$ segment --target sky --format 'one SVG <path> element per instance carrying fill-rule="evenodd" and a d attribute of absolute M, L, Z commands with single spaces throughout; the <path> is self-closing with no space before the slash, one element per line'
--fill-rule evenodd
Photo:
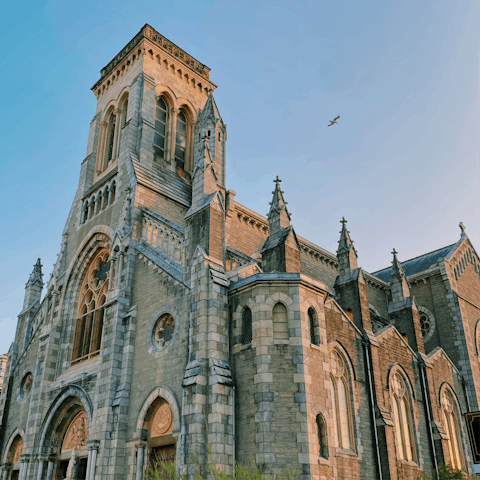
<path fill-rule="evenodd" d="M 279 174 L 296 233 L 329 251 L 336 252 L 342 215 L 346 218 L 359 258 L 359 266 L 371 272 L 390 265 L 394 247 L 403 261 L 458 241 L 460 235 L 459 222 L 464 222 L 469 239 L 480 251 L 479 68 L 480 1 L 406 0 L 399 2 L 343 0 L 336 1 L 190 0 L 165 1 L 87 0 L 80 2 L 28 0 L 3 4 L 0 22 L 0 38 L 3 48 L 0 58 L 0 130 L 1 134 L 0 175 L 0 353 L 7 351 L 14 338 L 17 316 L 22 308 L 25 284 L 37 258 L 42 258 L 44 281 L 48 281 L 60 247 L 61 235 L 78 183 L 80 165 L 85 156 L 89 125 L 95 113 L 95 97 L 89 88 L 99 79 L 99 72 L 147 22 L 211 69 L 211 80 L 219 86 L 214 96 L 228 130 L 227 155 L 227 188 L 237 191 L 236 201 L 264 215 L 268 210 L 275 176 Z M 328 128 L 328 121 L 339 114 L 339 124 Z"/>

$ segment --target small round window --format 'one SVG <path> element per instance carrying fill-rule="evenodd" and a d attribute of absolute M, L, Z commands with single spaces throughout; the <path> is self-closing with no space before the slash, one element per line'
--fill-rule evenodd
<path fill-rule="evenodd" d="M 422 312 L 420 315 L 420 321 L 422 336 L 425 337 L 430 331 L 431 327 L 431 323 L 429 318 L 426 314 Z"/>
<path fill-rule="evenodd" d="M 173 338 L 175 330 L 175 322 L 173 317 L 170 313 L 166 313 L 161 316 L 156 324 L 154 331 L 154 337 L 153 342 L 157 349 L 161 351 L 167 348 L 170 344 Z"/>
<path fill-rule="evenodd" d="M 21 384 L 20 393 L 21 398 L 23 399 L 27 398 L 31 390 L 33 383 L 33 376 L 31 372 L 28 372 L 24 377 Z"/>

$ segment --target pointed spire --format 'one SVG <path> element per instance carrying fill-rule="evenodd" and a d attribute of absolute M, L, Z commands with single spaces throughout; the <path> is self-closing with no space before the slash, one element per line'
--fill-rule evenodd
<path fill-rule="evenodd" d="M 198 118 L 198 123 L 205 124 L 209 120 L 215 125 L 221 117 L 213 95 L 213 89 L 210 89 L 208 98 L 203 109 L 200 114 Z"/>
<path fill-rule="evenodd" d="M 403 299 L 410 297 L 410 291 L 406 279 L 405 273 L 398 259 L 397 254 L 398 253 L 394 248 L 392 252 L 393 256 L 392 267 L 392 272 L 390 282 L 389 282 L 391 287 L 393 303 L 402 302 L 405 300 Z"/>
<path fill-rule="evenodd" d="M 270 227 L 270 233 L 277 230 L 281 228 L 286 228 L 290 226 L 291 216 L 286 206 L 288 204 L 285 201 L 283 196 L 284 192 L 281 190 L 280 185 L 281 181 L 277 175 L 276 179 L 274 180 L 275 186 L 275 190 L 272 192 L 273 196 L 272 202 L 270 202 L 270 210 L 267 215 Z"/>
<path fill-rule="evenodd" d="M 346 228 L 347 221 L 343 216 L 340 222 L 342 224 L 342 228 L 340 232 L 340 236 L 339 245 L 337 251 L 337 256 L 339 264 L 339 272 L 340 276 L 347 274 L 352 270 L 358 269 L 357 258 L 357 253 L 353 245 L 353 242 L 350 236 L 350 232 Z"/>
<path fill-rule="evenodd" d="M 23 310 L 28 308 L 35 303 L 41 299 L 41 295 L 43 287 L 43 278 L 42 267 L 40 257 L 34 266 L 32 271 L 26 284 Z"/>
<path fill-rule="evenodd" d="M 463 223 L 464 222 L 460 222 L 459 225 L 459 226 L 461 230 L 461 239 L 465 238 L 467 236 L 465 231 L 466 229 L 466 228 Z"/>

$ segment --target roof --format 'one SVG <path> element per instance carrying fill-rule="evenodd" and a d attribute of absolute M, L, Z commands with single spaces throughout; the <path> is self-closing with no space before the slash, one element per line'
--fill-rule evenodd
<path fill-rule="evenodd" d="M 139 163 L 135 156 L 131 154 L 132 163 L 138 183 L 154 191 L 162 194 L 182 204 L 188 208 L 191 204 L 191 185 L 183 178 L 176 173 L 166 169 L 162 169 L 155 165 L 150 169 L 144 165 Z"/>
<path fill-rule="evenodd" d="M 434 251 L 400 263 L 406 275 L 409 276 L 420 272 L 425 271 L 434 266 L 442 259 L 448 256 L 451 250 L 456 244 L 453 244 Z M 391 278 L 391 273 L 392 267 L 390 267 L 371 273 L 376 277 L 388 283 Z"/>

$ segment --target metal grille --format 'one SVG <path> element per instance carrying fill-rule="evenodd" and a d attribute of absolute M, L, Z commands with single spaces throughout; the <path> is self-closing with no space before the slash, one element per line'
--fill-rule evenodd
<path fill-rule="evenodd" d="M 244 344 L 248 344 L 252 342 L 252 315 L 251 311 L 248 307 L 244 309 L 242 316 L 242 343 Z"/>

